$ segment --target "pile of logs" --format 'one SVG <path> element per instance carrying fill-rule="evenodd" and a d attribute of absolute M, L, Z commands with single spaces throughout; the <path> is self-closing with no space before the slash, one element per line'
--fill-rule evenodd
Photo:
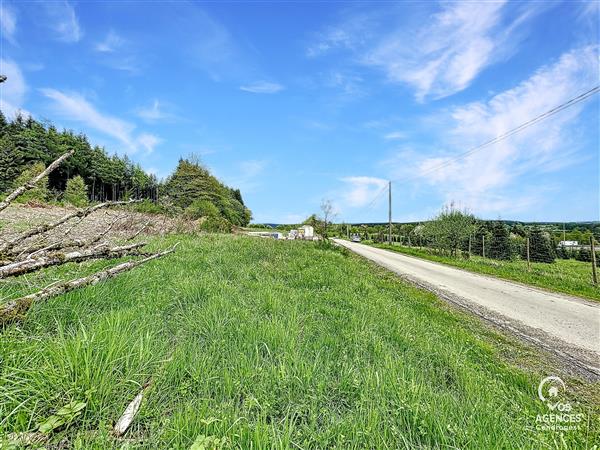
<path fill-rule="evenodd" d="M 142 252 L 145 242 L 114 246 L 103 240 L 118 218 L 110 224 L 105 230 L 88 239 L 68 239 L 69 231 L 75 226 L 97 211 L 119 205 L 130 204 L 137 200 L 106 202 L 75 210 L 53 222 L 40 225 L 0 242 L 0 280 L 10 277 L 15 277 L 40 270 L 47 267 L 60 265 L 72 262 L 81 262 L 96 259 L 110 259 L 128 256 L 141 256 L 141 259 L 132 259 L 112 267 L 81 278 L 54 283 L 30 295 L 0 303 L 0 326 L 22 319 L 33 303 L 42 301 L 54 296 L 113 277 L 154 259 L 159 258 L 174 251 L 174 247 L 155 253 Z M 71 155 L 73 150 L 63 155 L 47 167 L 44 171 L 22 186 L 18 187 L 0 203 L 0 213 L 21 194 L 32 188 Z M 48 242 L 48 233 L 65 226 L 72 227 L 62 233 L 60 239 L 55 238 L 52 242 Z M 130 241 L 137 237 L 150 223 L 146 223 L 134 234 L 126 240 Z"/>

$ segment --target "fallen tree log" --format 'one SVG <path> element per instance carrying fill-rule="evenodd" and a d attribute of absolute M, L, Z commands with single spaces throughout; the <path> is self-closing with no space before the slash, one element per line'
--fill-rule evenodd
<path fill-rule="evenodd" d="M 147 244 L 143 242 L 110 248 L 106 246 L 98 248 L 86 249 L 64 253 L 55 253 L 48 255 L 16 262 L 0 267 L 0 279 L 12 276 L 17 276 L 51 266 L 65 264 L 71 262 L 81 262 L 86 260 L 102 258 L 118 258 L 124 256 Z"/>
<path fill-rule="evenodd" d="M 177 244 L 166 250 L 151 255 L 143 259 L 125 262 L 111 268 L 100 271 L 88 276 L 64 282 L 55 283 L 37 292 L 9 301 L 0 307 L 0 326 L 4 326 L 12 322 L 20 320 L 25 313 L 27 312 L 34 302 L 40 302 L 52 297 L 57 296 L 82 287 L 96 284 L 100 282 L 132 269 L 151 260 L 159 258 L 175 251 Z"/>
<path fill-rule="evenodd" d="M 21 261 L 39 257 L 51 251 L 56 251 L 68 249 L 72 249 L 85 247 L 89 247 L 101 240 L 112 228 L 114 225 L 120 218 L 118 217 L 101 233 L 93 238 L 88 240 L 78 239 L 67 241 L 57 241 L 48 245 L 44 244 L 35 244 L 24 249 L 14 249 L 8 254 L 16 260 Z"/>
<path fill-rule="evenodd" d="M 100 209 L 118 205 L 125 205 L 138 202 L 141 200 L 130 200 L 128 201 L 118 201 L 102 203 L 72 212 L 52 223 L 39 225 L 39 226 L 27 231 L 16 237 L 0 245 L 0 254 L 5 254 L 27 239 L 46 232 L 56 228 L 74 218 L 78 218 L 82 219 L 88 216 L 94 212 Z"/>
<path fill-rule="evenodd" d="M 75 150 L 71 150 L 61 156 L 53 162 L 43 171 L 38 175 L 23 185 L 18 187 L 4 199 L 4 201 L 0 202 L 0 211 L 1 211 L 8 207 L 10 203 L 22 194 L 28 190 L 34 188 L 37 183 L 46 176 L 59 166 L 62 162 L 73 154 Z"/>

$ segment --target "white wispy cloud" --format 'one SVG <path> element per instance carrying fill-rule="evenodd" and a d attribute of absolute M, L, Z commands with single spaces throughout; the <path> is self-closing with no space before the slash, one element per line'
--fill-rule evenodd
<path fill-rule="evenodd" d="M 359 14 L 350 14 L 343 18 L 340 24 L 326 28 L 324 31 L 317 33 L 313 37 L 313 43 L 308 46 L 306 53 L 308 57 L 317 57 L 335 50 L 355 50 L 365 45 L 371 36 L 373 27 L 373 19 L 370 14 L 361 13 Z"/>
<path fill-rule="evenodd" d="M 389 140 L 398 140 L 405 139 L 406 137 L 406 133 L 399 131 L 393 131 L 395 132 L 390 132 L 384 135 L 384 139 Z"/>
<path fill-rule="evenodd" d="M 0 73 L 8 77 L 5 82 L 0 84 L 0 108 L 5 115 L 10 118 L 14 117 L 16 113 L 20 111 L 24 115 L 31 115 L 27 111 L 23 110 L 22 107 L 26 93 L 28 89 L 25 79 L 19 66 L 14 61 L 5 59 L 0 59 Z"/>
<path fill-rule="evenodd" d="M 243 161 L 239 163 L 240 170 L 242 178 L 253 178 L 262 173 L 265 168 L 267 164 L 267 161 L 261 160 L 249 160 L 247 161 Z"/>
<path fill-rule="evenodd" d="M 337 25 L 318 35 L 317 42 L 308 48 L 308 56 L 315 57 L 337 49 L 347 50 L 353 55 L 349 62 L 381 70 L 389 81 L 408 85 L 414 89 L 416 100 L 422 101 L 430 97 L 439 99 L 466 89 L 486 67 L 508 57 L 514 51 L 521 36 L 517 33 L 526 22 L 543 8 L 521 5 L 510 5 L 511 15 L 507 14 L 508 4 L 506 0 L 492 2 L 442 2 L 436 12 L 427 17 L 419 16 L 417 21 L 406 17 L 405 10 L 388 8 L 384 11 L 358 12 L 350 18 L 346 18 Z"/>
<path fill-rule="evenodd" d="M 80 122 L 89 127 L 115 139 L 125 146 L 125 152 L 135 152 L 141 149 L 150 152 L 162 141 L 157 136 L 147 133 L 143 133 L 136 136 L 134 133 L 136 126 L 131 123 L 123 120 L 100 112 L 87 100 L 81 94 L 64 92 L 55 89 L 45 88 L 39 90 L 43 95 L 53 101 L 53 106 L 57 114 L 66 119 Z"/>
<path fill-rule="evenodd" d="M 285 88 L 280 84 L 271 82 L 263 81 L 259 81 L 257 82 L 240 86 L 240 90 L 253 93 L 264 94 L 273 94 L 281 91 Z"/>
<path fill-rule="evenodd" d="M 166 111 L 165 112 L 164 104 L 157 99 L 154 99 L 150 105 L 143 107 L 141 107 L 136 110 L 136 114 L 141 118 L 149 122 L 156 122 L 161 120 L 165 120 L 174 118 L 174 115 Z"/>
<path fill-rule="evenodd" d="M 553 63 L 541 68 L 529 78 L 513 88 L 500 93 L 485 101 L 470 103 L 452 110 L 450 122 L 443 125 L 451 129 L 450 133 L 441 133 L 440 137 L 450 149 L 445 154 L 427 157 L 412 153 L 412 158 L 399 158 L 398 163 L 404 166 L 403 173 L 420 174 L 425 182 L 436 187 L 450 200 L 460 200 L 476 212 L 518 212 L 519 208 L 527 208 L 546 195 L 533 183 L 530 191 L 521 188 L 515 189 L 521 177 L 538 177 L 545 172 L 560 170 L 581 159 L 575 156 L 579 148 L 576 118 L 580 115 L 584 105 L 578 105 L 520 133 L 460 160 L 452 160 L 453 156 L 510 130 L 569 99 L 589 87 L 597 84 L 597 76 L 599 69 L 598 46 L 590 46 L 573 50 L 564 54 Z M 447 166 L 430 172 L 441 164 Z M 409 163 L 416 159 L 416 165 Z"/>
<path fill-rule="evenodd" d="M 80 26 L 79 21 L 74 8 L 67 0 L 62 1 L 44 2 L 43 4 L 47 15 L 48 25 L 54 32 L 58 40 L 69 43 L 79 42 L 83 36 L 83 32 Z"/>
<path fill-rule="evenodd" d="M 213 167 L 211 171 L 224 180 L 225 184 L 238 188 L 245 193 L 251 193 L 256 191 L 262 184 L 261 178 L 269 163 L 267 160 L 243 160 L 234 164 L 230 164 L 226 174 L 225 173 Z"/>
<path fill-rule="evenodd" d="M 103 53 L 110 53 L 114 52 L 123 46 L 126 41 L 113 30 L 110 30 L 105 38 L 101 41 L 96 44 L 94 48 L 97 51 Z"/>
<path fill-rule="evenodd" d="M 347 184 L 341 196 L 343 205 L 353 208 L 367 206 L 382 189 L 387 185 L 388 181 L 380 178 L 365 176 L 354 176 L 350 177 L 345 177 L 340 180 Z"/>
<path fill-rule="evenodd" d="M 505 29 L 500 26 L 505 1 L 475 3 L 471 2 L 455 2 L 443 4 L 442 11 L 434 15 L 423 28 L 417 30 L 410 40 L 404 31 L 400 31 L 385 38 L 365 56 L 363 63 L 381 68 L 390 80 L 406 83 L 416 90 L 416 99 L 421 100 L 430 95 L 438 98 L 447 96 L 465 89 L 485 67 L 494 60 L 502 45 L 506 42 L 501 36 Z"/>
<path fill-rule="evenodd" d="M 3 2 L 0 6 L 0 31 L 1 37 L 13 44 L 16 42 L 14 37 L 16 32 L 17 18 L 15 10 L 8 5 Z"/>

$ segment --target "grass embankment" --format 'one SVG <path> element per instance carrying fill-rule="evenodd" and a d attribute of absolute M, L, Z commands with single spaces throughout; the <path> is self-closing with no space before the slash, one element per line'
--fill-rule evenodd
<path fill-rule="evenodd" d="M 478 256 L 473 256 L 468 259 L 459 257 L 455 258 L 436 253 L 429 249 L 402 246 L 397 244 L 381 244 L 371 243 L 372 246 L 442 263 L 471 271 L 527 284 L 555 291 L 596 300 L 600 300 L 600 287 L 593 285 L 591 263 L 580 262 L 582 261 L 557 259 L 552 264 L 538 263 L 531 262 L 531 271 L 527 271 L 527 262 L 519 259 L 508 261 L 495 260 Z"/>
<path fill-rule="evenodd" d="M 110 436 L 110 427 L 148 379 L 153 380 L 140 411 L 126 437 L 137 448 L 187 448 L 201 435 L 220 439 L 226 448 L 515 448 L 590 447 L 598 435 L 598 422 L 590 412 L 579 430 L 559 433 L 526 429 L 548 408 L 537 399 L 537 386 L 543 374 L 514 368 L 503 361 L 501 353 L 532 355 L 517 344 L 508 342 L 468 317 L 448 310 L 433 295 L 413 288 L 387 272 L 341 250 L 324 249 L 313 243 L 290 242 L 215 235 L 198 238 L 184 237 L 176 253 L 101 284 L 70 293 L 34 307 L 23 324 L 4 328 L 0 337 L 0 432 L 30 431 L 71 401 L 86 405 L 67 427 L 57 428 L 49 437 L 55 443 L 64 440 L 76 448 L 119 448 L 122 444 Z M 74 275 L 75 266 L 47 271 L 19 283 L 2 284 L 4 298 L 29 291 L 60 276 Z M 578 385 L 588 393 L 580 397 L 593 405 L 598 398 L 597 386 Z M 86 265 L 84 271 L 92 271 L 105 261 Z"/>

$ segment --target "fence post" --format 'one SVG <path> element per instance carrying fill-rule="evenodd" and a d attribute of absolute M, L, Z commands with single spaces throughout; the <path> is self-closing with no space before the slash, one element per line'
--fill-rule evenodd
<path fill-rule="evenodd" d="M 485 235 L 482 235 L 482 255 L 484 259 L 485 257 Z"/>
<path fill-rule="evenodd" d="M 530 270 L 530 239 L 528 236 L 526 239 L 526 249 L 527 265 L 528 273 Z"/>
<path fill-rule="evenodd" d="M 471 258 L 471 254 L 472 240 L 471 235 L 469 235 L 468 248 L 468 257 Z"/>
<path fill-rule="evenodd" d="M 596 263 L 596 259 L 594 241 L 594 237 L 592 234 L 590 237 L 591 256 L 592 268 L 593 282 L 596 286 L 597 284 L 597 280 Z"/>

